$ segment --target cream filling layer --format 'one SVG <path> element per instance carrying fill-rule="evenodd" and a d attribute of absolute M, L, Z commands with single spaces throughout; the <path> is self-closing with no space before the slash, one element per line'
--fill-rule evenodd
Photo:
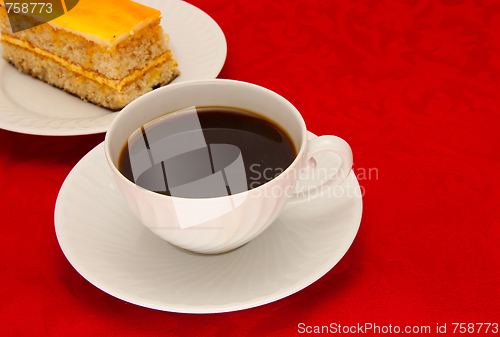
<path fill-rule="evenodd" d="M 70 62 L 63 58 L 32 45 L 29 43 L 16 38 L 4 33 L 1 36 L 0 40 L 23 48 L 50 59 L 58 63 L 68 69 L 78 74 L 95 81 L 100 84 L 109 86 L 119 92 L 126 86 L 140 77 L 149 70 L 171 59 L 172 55 L 170 51 L 168 51 L 162 55 L 150 61 L 141 69 L 134 70 L 127 76 L 119 80 L 109 78 L 97 72 L 85 69 L 80 65 Z"/>

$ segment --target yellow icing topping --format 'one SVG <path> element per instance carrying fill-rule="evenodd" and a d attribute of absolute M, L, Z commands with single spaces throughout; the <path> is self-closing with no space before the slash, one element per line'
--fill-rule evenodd
<path fill-rule="evenodd" d="M 7 14 L 4 2 L 3 0 L 0 0 L 0 17 L 7 17 Z"/>
<path fill-rule="evenodd" d="M 110 46 L 114 45 L 127 36 L 134 34 L 134 30 L 138 30 L 153 20 L 157 19 L 161 15 L 160 11 L 129 0 L 79 0 L 78 4 L 71 10 L 65 14 L 51 21 L 52 25 L 83 36 L 92 41 Z"/>

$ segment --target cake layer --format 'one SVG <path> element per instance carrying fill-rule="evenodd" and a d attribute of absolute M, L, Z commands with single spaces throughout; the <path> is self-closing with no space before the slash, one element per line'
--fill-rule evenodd
<path fill-rule="evenodd" d="M 135 70 L 144 68 L 150 60 L 158 57 L 168 51 L 167 41 L 168 37 L 159 24 L 161 18 L 157 17 L 152 19 L 139 30 L 134 31 L 134 35 L 123 33 L 121 42 L 110 48 L 107 44 L 99 44 L 89 40 L 77 31 L 71 32 L 58 26 L 47 23 L 13 34 L 10 29 L 10 25 L 4 7 L 0 7 L 0 28 L 2 36 L 6 35 L 26 42 L 35 47 L 65 59 L 72 63 L 79 64 L 85 69 L 98 72 L 110 79 L 120 79 L 128 75 Z M 88 25 L 96 25 L 95 14 L 87 18 Z M 64 19 L 79 8 L 80 2 L 75 8 L 58 19 Z M 23 20 L 35 21 L 35 18 L 23 18 Z M 83 24 L 80 19 L 81 28 L 83 30 Z"/>
<path fill-rule="evenodd" d="M 12 37 L 8 35 L 2 35 L 0 40 L 23 48 L 31 51 L 41 56 L 53 60 L 69 70 L 93 80 L 101 84 L 109 86 L 118 91 L 120 91 L 130 83 L 134 81 L 151 68 L 159 65 L 172 58 L 171 52 L 169 51 L 147 62 L 143 68 L 132 71 L 128 76 L 118 80 L 108 78 L 95 71 L 91 71 L 84 68 L 78 64 L 72 63 L 56 55 L 50 53 L 37 47 L 35 47 L 28 43 Z"/>
<path fill-rule="evenodd" d="M 145 72 L 134 80 L 126 85 L 119 91 L 105 84 L 102 84 L 96 81 L 71 70 L 50 58 L 45 57 L 32 51 L 2 40 L 3 54 L 4 57 L 21 71 L 75 95 L 85 100 L 113 110 L 118 110 L 122 108 L 133 100 L 150 91 L 155 87 L 164 85 L 169 83 L 178 75 L 177 64 L 175 60 L 170 58 Z"/>

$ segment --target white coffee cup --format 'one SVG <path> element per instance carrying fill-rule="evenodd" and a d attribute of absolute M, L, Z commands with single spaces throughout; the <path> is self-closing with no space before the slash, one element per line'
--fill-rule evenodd
<path fill-rule="evenodd" d="M 116 184 L 132 211 L 147 228 L 173 245 L 198 253 L 209 254 L 223 253 L 239 247 L 248 242 L 264 231 L 279 215 L 287 204 L 297 205 L 306 202 L 320 195 L 315 187 L 314 197 L 306 191 L 299 194 L 293 194 L 302 170 L 313 171 L 317 168 L 314 156 L 322 152 L 333 152 L 341 157 L 341 165 L 336 176 L 323 184 L 320 189 L 331 189 L 341 184 L 347 177 L 351 169 L 353 160 L 351 148 L 343 139 L 333 136 L 322 136 L 308 141 L 306 128 L 303 118 L 295 107 L 281 96 L 265 88 L 252 84 L 238 81 L 217 79 L 192 81 L 169 85 L 155 90 L 135 100 L 118 113 L 107 132 L 105 140 L 105 154 Z M 260 186 L 247 191 L 228 196 L 209 198 L 182 198 L 159 194 L 139 187 L 121 174 L 117 167 L 120 154 L 131 134 L 143 125 L 167 113 L 194 106 L 220 106 L 238 108 L 255 112 L 273 121 L 284 129 L 292 139 L 298 154 L 290 166 L 275 178 Z"/>

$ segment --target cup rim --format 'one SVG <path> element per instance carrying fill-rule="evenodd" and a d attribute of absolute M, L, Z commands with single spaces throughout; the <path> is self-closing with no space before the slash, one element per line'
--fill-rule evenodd
<path fill-rule="evenodd" d="M 112 121 L 105 135 L 104 146 L 104 150 L 106 159 L 113 172 L 117 176 L 128 185 L 137 188 L 144 192 L 151 193 L 156 196 L 161 197 L 184 200 L 212 200 L 223 199 L 241 195 L 263 189 L 270 183 L 278 179 L 282 179 L 287 174 L 297 165 L 300 159 L 304 154 L 307 142 L 307 130 L 304 119 L 295 106 L 282 96 L 271 90 L 259 85 L 242 81 L 226 79 L 219 79 L 209 79 L 193 80 L 177 83 L 172 83 L 154 90 L 143 95 L 133 101 L 123 108 Z M 211 83 L 226 83 L 251 87 L 263 90 L 280 100 L 290 107 L 297 117 L 304 135 L 301 140 L 300 149 L 291 164 L 282 172 L 272 179 L 261 185 L 252 189 L 234 194 L 224 196 L 205 198 L 194 198 L 180 197 L 161 194 L 155 192 L 141 187 L 127 179 L 118 169 L 111 159 L 109 146 L 110 143 L 108 139 L 112 136 L 113 131 L 118 119 L 125 113 L 134 108 L 141 105 L 144 100 L 151 99 L 155 99 L 151 96 L 156 95 L 160 96 L 165 91 L 175 87 L 189 86 L 195 84 L 209 84 Z M 284 129 L 287 133 L 289 131 Z"/>

